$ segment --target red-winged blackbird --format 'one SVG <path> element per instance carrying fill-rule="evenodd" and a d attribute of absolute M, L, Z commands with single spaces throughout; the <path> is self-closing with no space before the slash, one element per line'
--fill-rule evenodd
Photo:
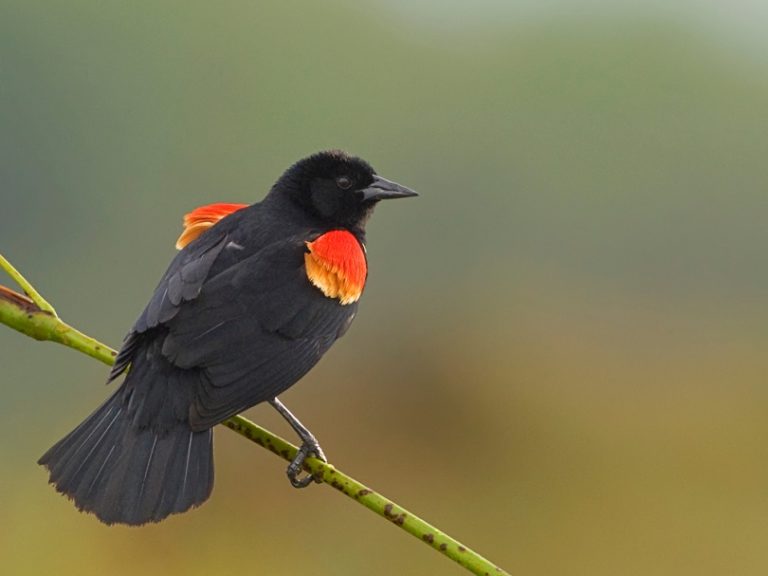
<path fill-rule="evenodd" d="M 378 200 L 414 196 L 413 191 L 380 177 L 364 160 L 331 150 L 302 159 L 286 171 L 261 202 L 249 206 L 220 204 L 198 209 L 185 218 L 186 229 L 176 246 L 183 248 L 174 258 L 142 314 L 126 337 L 108 380 L 127 374 L 119 389 L 78 427 L 49 450 L 38 462 L 50 470 L 50 480 L 58 491 L 73 499 L 79 509 L 94 513 L 102 522 L 135 525 L 157 521 L 201 504 L 209 497 L 213 484 L 212 426 L 258 403 L 269 401 L 291 424 L 303 440 L 300 453 L 287 469 L 293 486 L 306 486 L 312 478 L 299 476 L 305 458 L 311 455 L 325 458 L 315 439 L 276 397 L 304 376 L 351 324 L 366 280 L 365 224 Z"/>

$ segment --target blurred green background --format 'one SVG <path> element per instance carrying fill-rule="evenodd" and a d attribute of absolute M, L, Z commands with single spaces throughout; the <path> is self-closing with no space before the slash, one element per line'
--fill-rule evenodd
<path fill-rule="evenodd" d="M 172 256 L 182 214 L 200 203 L 258 201 L 288 164 L 318 149 L 340 147 L 367 158 L 382 174 L 421 191 L 420 199 L 381 206 L 369 227 L 370 279 L 356 324 L 321 364 L 283 399 L 315 432 L 333 463 L 440 526 L 515 574 L 655 575 L 764 574 L 768 571 L 768 306 L 768 73 L 767 6 L 756 1 L 716 2 L 386 2 L 34 2 L 7 0 L 0 5 L 0 249 L 79 329 L 116 346 L 137 316 Z M 233 570 L 256 574 L 464 574 L 463 570 L 325 486 L 297 492 L 286 482 L 283 463 L 223 428 L 216 433 L 217 484 L 212 500 L 201 509 L 143 529 L 106 528 L 53 492 L 35 459 L 105 398 L 105 367 L 64 347 L 40 344 L 4 328 L 0 330 L 0 574 L 200 575 Z M 273 411 L 259 406 L 248 415 L 279 433 L 293 437 Z"/>

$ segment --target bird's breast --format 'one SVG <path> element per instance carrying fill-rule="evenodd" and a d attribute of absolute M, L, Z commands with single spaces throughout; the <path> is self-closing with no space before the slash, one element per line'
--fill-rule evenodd
<path fill-rule="evenodd" d="M 306 243 L 305 266 L 308 279 L 316 287 L 328 298 L 338 299 L 343 306 L 357 302 L 363 291 L 367 275 L 367 264 L 363 246 L 352 233 L 346 230 L 333 230 L 323 234 L 313 241 Z"/>

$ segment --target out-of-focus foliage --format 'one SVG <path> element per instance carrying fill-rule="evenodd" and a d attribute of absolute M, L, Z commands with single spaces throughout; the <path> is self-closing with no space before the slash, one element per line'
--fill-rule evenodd
<path fill-rule="evenodd" d="M 554 2 L 515 11 L 499 2 L 463 5 L 331 2 L 239 3 L 10 2 L 0 5 L 0 249 L 49 298 L 64 319 L 117 346 L 172 256 L 183 212 L 212 201 L 255 202 L 289 163 L 319 148 L 342 147 L 369 159 L 381 173 L 421 191 L 420 199 L 382 205 L 369 226 L 370 281 L 355 325 L 318 368 L 283 399 L 315 432 L 332 461 L 477 548 L 513 574 L 766 574 L 768 567 L 767 321 L 768 93 L 766 46 L 748 2 L 739 3 L 741 17 L 703 13 L 694 2 L 623 4 Z M 230 566 L 263 574 L 458 574 L 463 571 L 321 486 L 298 493 L 287 484 L 282 463 L 223 429 L 217 432 L 217 486 L 210 503 L 197 511 L 145 529 L 105 528 L 54 493 L 34 460 L 104 399 L 106 369 L 86 357 L 0 329 L 0 574 L 203 575 Z M 290 434 L 276 416 L 261 406 L 249 415 L 270 428 Z"/>

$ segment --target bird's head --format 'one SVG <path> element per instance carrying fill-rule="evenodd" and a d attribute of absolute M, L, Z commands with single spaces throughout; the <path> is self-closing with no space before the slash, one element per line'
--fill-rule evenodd
<path fill-rule="evenodd" d="M 288 169 L 276 183 L 270 194 L 287 197 L 313 216 L 328 224 L 342 226 L 348 228 L 362 228 L 374 207 L 380 200 L 413 196 L 417 195 L 414 191 L 379 176 L 366 161 L 337 150 L 321 152 L 300 160 Z"/>

